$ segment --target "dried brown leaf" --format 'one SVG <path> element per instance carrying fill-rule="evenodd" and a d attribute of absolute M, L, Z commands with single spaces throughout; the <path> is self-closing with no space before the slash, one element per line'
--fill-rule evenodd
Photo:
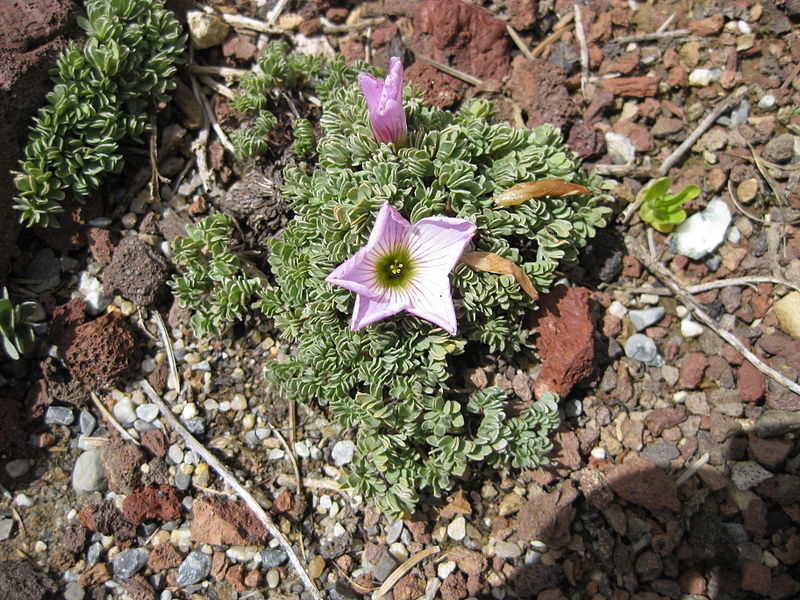
<path fill-rule="evenodd" d="M 505 274 L 512 275 L 523 290 L 534 300 L 538 300 L 538 293 L 526 273 L 517 265 L 511 261 L 493 253 L 478 251 L 467 251 L 462 256 L 462 261 L 473 269 L 498 274 Z"/>
<path fill-rule="evenodd" d="M 564 196 L 574 194 L 586 194 L 590 191 L 585 187 L 578 184 L 567 182 L 561 179 L 555 178 L 518 183 L 494 198 L 494 204 L 499 207 L 505 207 L 518 205 L 532 198 L 538 198 L 546 196 Z"/>

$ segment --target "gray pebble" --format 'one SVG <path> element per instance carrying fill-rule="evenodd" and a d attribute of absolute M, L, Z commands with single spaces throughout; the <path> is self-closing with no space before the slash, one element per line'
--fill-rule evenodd
<path fill-rule="evenodd" d="M 78 492 L 91 492 L 101 490 L 105 488 L 106 480 L 106 475 L 99 451 L 93 449 L 82 453 L 75 462 L 72 475 L 72 485 L 74 490 Z"/>
<path fill-rule="evenodd" d="M 581 400 L 577 399 L 568 399 L 565 403 L 564 407 L 566 416 L 568 418 L 575 418 L 581 416 L 583 413 L 583 406 Z"/>
<path fill-rule="evenodd" d="M 158 417 L 159 411 L 158 406 L 154 404 L 149 403 L 147 404 L 142 404 L 136 408 L 136 416 L 145 421 L 150 422 L 154 421 Z"/>
<path fill-rule="evenodd" d="M 82 600 L 85 596 L 85 590 L 78 582 L 72 581 L 67 584 L 64 591 L 63 596 L 64 600 Z"/>
<path fill-rule="evenodd" d="M 188 430 L 193 434 L 197 435 L 203 433 L 205 429 L 205 425 L 203 419 L 200 417 L 193 417 L 182 422 Z"/>
<path fill-rule="evenodd" d="M 45 248 L 37 253 L 29 265 L 25 275 L 25 279 L 37 280 L 38 283 L 28 284 L 28 288 L 36 293 L 40 293 L 55 288 L 60 282 L 61 268 L 61 264 L 54 251 L 49 248 Z"/>
<path fill-rule="evenodd" d="M 496 554 L 502 558 L 507 559 L 511 559 L 519 557 L 522 553 L 521 547 L 516 542 L 498 541 L 495 548 Z"/>
<path fill-rule="evenodd" d="M 97 422 L 96 418 L 88 411 L 84 409 L 80 412 L 79 417 L 79 423 L 80 429 L 82 434 L 90 437 L 96 426 Z"/>
<path fill-rule="evenodd" d="M 4 541 L 10 537 L 13 530 L 14 524 L 14 518 L 6 518 L 0 519 L 0 541 Z"/>
<path fill-rule="evenodd" d="M 142 548 L 135 548 L 121 551 L 112 561 L 113 572 L 115 577 L 121 579 L 129 579 L 145 566 L 149 556 L 149 552 Z"/>
<path fill-rule="evenodd" d="M 400 519 L 396 519 L 392 524 L 387 532 L 386 537 L 386 544 L 391 544 L 395 542 L 399 539 L 401 534 L 403 530 L 403 521 Z"/>
<path fill-rule="evenodd" d="M 727 529 L 730 536 L 737 544 L 741 544 L 749 540 L 749 535 L 744 528 L 743 524 L 739 523 L 729 522 L 725 522 L 724 525 Z"/>
<path fill-rule="evenodd" d="M 86 554 L 86 560 L 89 565 L 92 566 L 97 563 L 104 550 L 102 544 L 99 542 L 94 542 L 88 547 Z"/>
<path fill-rule="evenodd" d="M 203 553 L 196 551 L 192 551 L 184 560 L 178 569 L 176 581 L 177 585 L 183 587 L 198 583 L 207 577 L 211 568 L 211 557 Z"/>
<path fill-rule="evenodd" d="M 6 463 L 5 468 L 6 473 L 12 478 L 17 478 L 22 476 L 29 471 L 33 463 L 32 459 L 23 458 L 10 460 Z"/>
<path fill-rule="evenodd" d="M 59 406 L 49 406 L 45 414 L 44 420 L 46 424 L 71 425 L 74 421 L 74 416 L 73 412 L 70 408 Z"/>
<path fill-rule="evenodd" d="M 650 326 L 656 323 L 663 317 L 665 310 L 662 306 L 648 308 L 628 311 L 628 316 L 637 331 L 641 331 Z"/>
<path fill-rule="evenodd" d="M 626 356 L 642 362 L 650 366 L 663 366 L 664 362 L 662 357 L 659 354 L 655 342 L 650 338 L 642 334 L 634 334 L 625 342 L 625 352 Z"/>
<path fill-rule="evenodd" d="M 263 569 L 270 569 L 281 566 L 287 562 L 288 557 L 285 551 L 281 548 L 275 547 L 277 548 L 269 548 L 261 551 L 261 564 Z"/>
<path fill-rule="evenodd" d="M 731 473 L 731 479 L 738 489 L 743 490 L 749 489 L 772 477 L 772 473 L 754 461 L 742 461 L 734 463 Z"/>
<path fill-rule="evenodd" d="M 681 455 L 676 445 L 664 440 L 661 440 L 648 445 L 641 453 L 641 456 L 653 462 L 662 468 L 669 469 L 672 460 Z"/>
<path fill-rule="evenodd" d="M 708 269 L 712 272 L 716 272 L 720 268 L 721 264 L 721 258 L 718 254 L 714 254 L 709 256 L 705 259 L 704 263 Z"/>
<path fill-rule="evenodd" d="M 181 490 L 187 490 L 191 483 L 191 476 L 183 473 L 179 468 L 175 475 L 175 487 Z"/>
<path fill-rule="evenodd" d="M 352 460 L 355 448 L 354 442 L 350 440 L 341 440 L 334 445 L 331 455 L 337 466 L 342 466 L 350 463 Z"/>

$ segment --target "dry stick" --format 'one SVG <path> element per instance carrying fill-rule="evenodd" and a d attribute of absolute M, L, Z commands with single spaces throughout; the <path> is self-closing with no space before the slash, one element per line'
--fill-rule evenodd
<path fill-rule="evenodd" d="M 508 33 L 512 40 L 518 48 L 527 59 L 532 59 L 534 58 L 530 50 L 527 45 L 524 41 L 519 35 L 514 28 L 509 25 L 507 25 L 506 29 Z"/>
<path fill-rule="evenodd" d="M 229 99 L 233 99 L 236 97 L 236 93 L 223 84 L 216 81 L 207 75 L 202 75 L 198 77 L 202 83 L 213 91 Z"/>
<path fill-rule="evenodd" d="M 542 54 L 548 46 L 556 41 L 567 31 L 572 28 L 571 22 L 574 17 L 574 12 L 570 12 L 556 24 L 553 32 L 538 44 L 531 52 L 532 57 L 536 58 Z"/>
<path fill-rule="evenodd" d="M 800 62 L 795 67 L 790 75 L 781 85 L 779 89 L 784 89 L 788 87 L 792 82 L 800 73 Z"/>
<path fill-rule="evenodd" d="M 690 135 L 662 164 L 659 170 L 659 175 L 664 176 L 668 174 L 670 169 L 679 161 L 686 152 L 699 138 L 722 114 L 743 97 L 747 90 L 747 86 L 741 86 L 729 96 L 717 105 L 695 129 Z"/>
<path fill-rule="evenodd" d="M 633 42 L 648 41 L 653 41 L 662 39 L 686 37 L 692 34 L 691 30 L 687 29 L 676 29 L 678 30 L 664 31 L 659 31 L 648 33 L 638 34 L 617 38 L 612 41 L 622 44 Z"/>
<path fill-rule="evenodd" d="M 676 15 L 675 11 L 669 15 L 669 17 L 657 28 L 656 33 L 662 33 L 667 30 L 667 29 L 672 23 L 675 19 Z"/>
<path fill-rule="evenodd" d="M 228 25 L 237 28 L 246 29 L 262 33 L 279 34 L 284 34 L 286 31 L 261 20 L 236 14 L 229 14 L 210 11 Z"/>
<path fill-rule="evenodd" d="M 213 66 L 193 64 L 189 64 L 187 68 L 188 72 L 195 75 L 211 75 L 223 77 L 227 79 L 239 79 L 251 71 L 249 70 L 230 67 Z"/>
<path fill-rule="evenodd" d="M 798 291 L 800 291 L 800 286 L 783 279 L 767 276 L 754 276 L 750 277 L 742 277 L 716 280 L 700 284 L 685 287 L 686 291 L 691 294 L 699 294 L 710 290 L 733 286 L 741 286 L 762 283 L 771 283 L 777 285 L 782 285 Z M 672 295 L 672 291 L 665 288 L 659 288 L 647 286 L 639 286 L 641 287 L 623 288 L 626 292 L 637 294 L 649 294 L 665 296 Z"/>
<path fill-rule="evenodd" d="M 204 109 L 203 116 L 203 124 L 196 139 L 192 144 L 192 148 L 196 159 L 197 167 L 203 186 L 206 191 L 210 191 L 210 186 L 211 174 L 208 166 L 207 151 L 208 140 L 210 132 L 210 118 Z M 196 78 L 190 75 L 191 87 L 196 100 L 202 105 L 202 96 Z"/>
<path fill-rule="evenodd" d="M 704 453 L 690 464 L 684 472 L 675 481 L 676 487 L 680 487 L 698 471 L 703 466 L 709 462 L 710 457 L 709 453 Z"/>
<path fill-rule="evenodd" d="M 416 58 L 421 61 L 431 65 L 443 72 L 467 83 L 479 87 L 483 85 L 483 81 L 482 80 L 427 57 L 422 56 L 418 54 Z"/>
<path fill-rule="evenodd" d="M 737 350 L 758 370 L 778 383 L 786 387 L 794 393 L 800 395 L 800 384 L 792 381 L 774 369 L 765 364 L 761 359 L 742 344 L 735 335 L 724 329 L 720 328 L 714 319 L 710 317 L 697 300 L 688 293 L 682 285 L 678 283 L 670 272 L 662 265 L 651 259 L 647 252 L 630 236 L 625 236 L 625 244 L 630 253 L 663 282 L 685 306 L 694 312 L 697 318 Z"/>
<path fill-rule="evenodd" d="M 417 553 L 406 560 L 392 572 L 380 587 L 374 597 L 376 600 L 380 600 L 385 594 L 389 593 L 392 589 L 402 577 L 419 563 L 434 554 L 440 551 L 440 546 L 432 546 Z"/>
<path fill-rule="evenodd" d="M 238 494 L 268 531 L 279 543 L 287 554 L 292 565 L 306 588 L 316 600 L 323 600 L 322 596 L 308 574 L 288 541 L 274 522 L 253 497 L 226 467 L 188 431 L 152 387 L 147 380 L 142 380 L 141 385 L 151 401 L 157 405 L 165 418 L 195 454 L 199 456 Z M 172 353 L 172 347 L 163 320 L 158 312 L 153 312 L 162 338 L 162 342 L 168 355 Z M 175 373 L 175 381 L 177 384 L 177 373 Z"/>
<path fill-rule="evenodd" d="M 267 19 L 266 21 L 268 25 L 274 25 L 274 24 L 284 9 L 288 2 L 288 0 L 278 0 L 275 6 L 267 15 Z"/>
<path fill-rule="evenodd" d="M 334 34 L 346 33 L 363 30 L 368 28 L 382 24 L 386 21 L 386 17 L 375 17 L 365 19 L 357 23 L 336 25 L 331 22 L 325 17 L 320 17 L 320 21 L 323 26 L 323 33 Z"/>
<path fill-rule="evenodd" d="M 208 100 L 203 94 L 199 94 L 199 99 L 202 105 L 212 127 L 223 145 L 231 154 L 235 154 L 233 146 L 224 131 L 223 131 L 216 118 Z M 194 78 L 192 75 L 193 83 L 194 87 Z"/>
<path fill-rule="evenodd" d="M 306 489 L 313 490 L 325 490 L 334 491 L 339 493 L 349 500 L 349 496 L 346 491 L 342 489 L 338 483 L 334 480 L 326 478 L 311 478 L 307 477 L 303 479 L 303 484 Z M 292 476 L 282 473 L 277 476 L 275 480 L 277 484 L 283 487 L 291 487 L 296 485 L 296 482 Z"/>
<path fill-rule="evenodd" d="M 584 98 L 586 98 L 586 86 L 588 85 L 589 69 L 589 53 L 587 41 L 585 33 L 582 15 L 582 2 L 579 0 L 574 3 L 574 13 L 575 31 L 577 39 L 579 43 L 580 51 L 581 75 L 581 92 Z"/>
<path fill-rule="evenodd" d="M 123 437 L 137 445 L 141 443 L 135 438 L 124 428 L 122 426 L 94 392 L 92 391 L 89 395 L 102 414 Z"/>

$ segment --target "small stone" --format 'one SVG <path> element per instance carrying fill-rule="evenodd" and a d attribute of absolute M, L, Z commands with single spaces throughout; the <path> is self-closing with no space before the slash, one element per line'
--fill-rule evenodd
<path fill-rule="evenodd" d="M 770 569 L 766 565 L 751 561 L 747 561 L 742 564 L 741 571 L 741 589 L 753 592 L 762 597 L 769 596 L 772 585 L 772 578 Z"/>
<path fill-rule="evenodd" d="M 503 517 L 508 516 L 518 511 L 525 502 L 525 499 L 515 492 L 510 492 L 504 496 L 499 505 L 498 510 L 498 514 Z"/>
<path fill-rule="evenodd" d="M 333 446 L 331 454 L 332 458 L 337 466 L 343 466 L 351 462 L 355 451 L 355 445 L 353 441 L 349 440 L 341 440 Z"/>
<path fill-rule="evenodd" d="M 106 475 L 99 451 L 94 449 L 82 453 L 77 459 L 73 468 L 72 479 L 72 485 L 74 490 L 78 492 L 89 492 L 98 491 L 104 489 L 106 484 Z"/>
<path fill-rule="evenodd" d="M 722 72 L 720 68 L 711 69 L 699 68 L 693 70 L 689 75 L 688 79 L 690 86 L 703 87 L 708 86 L 713 82 L 718 80 Z"/>
<path fill-rule="evenodd" d="M 739 201 L 745 204 L 749 204 L 755 199 L 759 189 L 759 182 L 754 178 L 750 178 L 742 181 L 738 184 L 736 192 Z"/>
<path fill-rule="evenodd" d="M 136 408 L 136 413 L 137 417 L 147 422 L 152 422 L 158 417 L 159 411 L 158 406 L 154 404 L 149 403 L 141 405 Z"/>
<path fill-rule="evenodd" d="M 9 477 L 15 479 L 24 475 L 29 471 L 33 463 L 32 459 L 23 458 L 15 459 L 8 461 L 5 465 L 5 470 Z"/>
<path fill-rule="evenodd" d="M 81 410 L 79 417 L 79 426 L 82 434 L 86 436 L 90 436 L 93 432 L 96 426 L 97 422 L 96 418 L 88 411 L 84 409 L 85 410 Z"/>
<path fill-rule="evenodd" d="M 795 141 L 795 137 L 791 134 L 786 133 L 776 136 L 767 142 L 763 149 L 762 154 L 765 159 L 769 161 L 781 164 L 790 161 L 794 155 Z"/>
<path fill-rule="evenodd" d="M 630 319 L 637 331 L 641 331 L 661 320 L 665 312 L 663 307 L 658 306 L 644 309 L 632 310 L 628 312 L 628 318 Z"/>
<path fill-rule="evenodd" d="M 767 111 L 773 110 L 776 106 L 776 99 L 774 95 L 766 94 L 760 98 L 757 104 L 760 109 Z"/>
<path fill-rule="evenodd" d="M 772 474 L 757 463 L 753 461 L 740 461 L 733 464 L 731 475 L 731 479 L 736 487 L 741 490 L 747 490 L 758 485 L 772 476 Z"/>
<path fill-rule="evenodd" d="M 112 561 L 113 572 L 115 577 L 121 579 L 129 579 L 146 565 L 149 555 L 149 551 L 141 548 L 135 548 L 121 551 Z"/>
<path fill-rule="evenodd" d="M 70 581 L 65 587 L 63 594 L 64 600 L 83 600 L 85 596 L 85 591 L 83 587 L 76 581 Z"/>
<path fill-rule="evenodd" d="M 277 588 L 280 582 L 280 575 L 278 570 L 273 568 L 268 570 L 266 577 L 267 586 L 271 589 Z"/>
<path fill-rule="evenodd" d="M 566 400 L 564 407 L 566 418 L 575 418 L 581 416 L 583 413 L 583 403 L 578 399 L 571 399 Z"/>
<path fill-rule="evenodd" d="M 731 221 L 731 213 L 726 203 L 721 198 L 714 198 L 704 210 L 691 216 L 676 228 L 670 242 L 671 249 L 674 253 L 683 255 L 696 260 L 702 259 L 723 242 L 728 227 Z"/>
<path fill-rule="evenodd" d="M 466 521 L 463 515 L 459 515 L 447 526 L 447 533 L 450 538 L 455 541 L 462 541 L 466 536 Z"/>
<path fill-rule="evenodd" d="M 4 518 L 0 520 L 0 541 L 3 541 L 9 538 L 13 530 L 14 526 L 14 519 L 10 518 Z"/>
<path fill-rule="evenodd" d="M 627 357 L 637 360 L 651 366 L 663 366 L 663 358 L 659 355 L 658 350 L 653 340 L 645 335 L 641 334 L 634 334 L 625 342 L 625 353 Z"/>
<path fill-rule="evenodd" d="M 634 145 L 626 136 L 612 132 L 605 133 L 607 152 L 613 163 L 620 165 L 627 164 L 633 162 L 636 152 Z"/>
<path fill-rule="evenodd" d="M 778 320 L 781 329 L 790 336 L 796 339 L 800 339 L 800 292 L 796 291 L 792 291 L 774 304 L 773 310 Z"/>
<path fill-rule="evenodd" d="M 680 329 L 681 327 L 681 335 L 685 338 L 692 338 L 700 336 L 704 331 L 704 327 L 700 324 L 688 317 L 684 317 L 681 321 Z"/>
<path fill-rule="evenodd" d="M 519 557 L 522 553 L 521 547 L 515 542 L 500 541 L 496 543 L 495 550 L 497 555 L 505 559 L 511 559 Z"/>
<path fill-rule="evenodd" d="M 286 552 L 280 547 L 270 548 L 261 551 L 261 564 L 264 569 L 272 569 L 284 565 L 288 559 Z"/>
<path fill-rule="evenodd" d="M 131 425 L 136 419 L 135 407 L 130 397 L 126 396 L 122 396 L 116 402 L 113 409 L 113 413 L 116 419 L 123 425 Z"/>
<path fill-rule="evenodd" d="M 211 556 L 197 551 L 192 551 L 183 561 L 178 569 L 176 580 L 176 584 L 181 587 L 184 587 L 198 583 L 207 577 L 211 568 Z"/>
<path fill-rule="evenodd" d="M 676 445 L 664 440 L 659 440 L 645 447 L 641 454 L 642 457 L 648 459 L 663 469 L 670 469 L 671 461 L 681 455 Z"/>
<path fill-rule="evenodd" d="M 228 35 L 230 28 L 223 20 L 216 16 L 199 11 L 189 11 L 187 14 L 187 19 L 192 40 L 195 46 L 199 49 L 203 49 L 218 45 L 224 41 Z"/>
<path fill-rule="evenodd" d="M 69 426 L 74 422 L 74 413 L 70 408 L 59 406 L 49 406 L 44 416 L 45 423 L 49 425 L 52 424 L 64 425 Z"/>
<path fill-rule="evenodd" d="M 437 573 L 438 577 L 442 580 L 446 579 L 447 577 L 455 571 L 456 567 L 455 561 L 443 561 L 438 565 L 437 569 Z"/>

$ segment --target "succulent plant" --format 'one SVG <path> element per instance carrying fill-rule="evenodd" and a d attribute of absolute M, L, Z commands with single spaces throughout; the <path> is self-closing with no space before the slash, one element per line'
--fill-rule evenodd
<path fill-rule="evenodd" d="M 658 231 L 664 233 L 669 233 L 678 225 L 686 219 L 686 214 L 682 207 L 685 202 L 699 196 L 701 189 L 696 185 L 689 185 L 676 194 L 670 194 L 669 191 L 672 184 L 671 178 L 663 177 L 655 180 L 643 193 L 643 202 L 640 208 L 640 216 L 643 221 L 650 224 Z"/>
<path fill-rule="evenodd" d="M 45 317 L 45 313 L 38 302 L 28 301 L 15 305 L 10 300 L 7 289 L 3 287 L 3 294 L 0 298 L 0 336 L 4 352 L 13 360 L 17 360 L 25 350 L 27 344 L 31 343 L 35 338 L 35 328 Z"/>

